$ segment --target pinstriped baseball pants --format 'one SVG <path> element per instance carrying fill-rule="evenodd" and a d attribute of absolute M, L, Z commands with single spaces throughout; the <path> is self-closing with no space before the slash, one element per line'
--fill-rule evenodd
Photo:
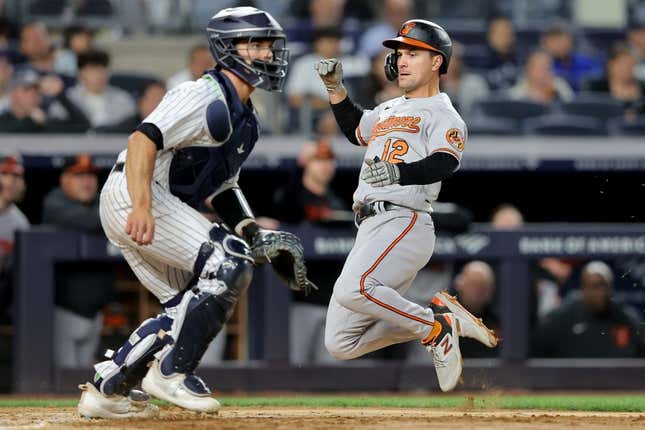
<path fill-rule="evenodd" d="M 103 228 L 108 239 L 119 248 L 131 268 L 141 283 L 163 303 L 169 300 L 185 287 L 193 275 L 192 271 L 200 246 L 209 239 L 209 231 L 213 225 L 206 218 L 155 182 L 151 183 L 152 193 L 152 214 L 155 220 L 155 233 L 151 245 L 139 246 L 125 233 L 127 218 L 132 208 L 124 172 L 112 171 L 100 195 L 100 215 Z"/>
<path fill-rule="evenodd" d="M 326 319 L 325 344 L 329 352 L 337 359 L 352 359 L 392 344 L 424 338 L 430 333 L 434 319 L 432 311 L 404 298 L 404 294 L 410 287 L 418 271 L 426 265 L 433 252 L 435 240 L 434 227 L 429 213 L 401 209 L 381 213 L 368 218 L 360 224 L 355 243 L 335 284 Z"/>

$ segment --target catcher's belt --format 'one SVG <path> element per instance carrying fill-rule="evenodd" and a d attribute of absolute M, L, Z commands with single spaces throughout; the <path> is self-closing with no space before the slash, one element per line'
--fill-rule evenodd
<path fill-rule="evenodd" d="M 115 164 L 111 172 L 123 172 L 124 170 L 125 163 L 121 162 L 119 162 Z"/>

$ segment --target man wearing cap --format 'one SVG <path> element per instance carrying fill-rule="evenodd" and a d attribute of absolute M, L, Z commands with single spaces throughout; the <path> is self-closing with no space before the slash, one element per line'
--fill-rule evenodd
<path fill-rule="evenodd" d="M 80 367 L 92 364 L 100 336 L 102 325 L 102 315 L 101 310 L 112 298 L 114 291 L 114 273 L 108 266 L 98 263 L 84 263 L 77 265 L 67 265 L 57 270 L 55 295 L 54 328 L 55 362 L 60 367 Z M 60 186 L 47 194 L 44 201 L 43 214 L 43 223 L 53 225 L 63 229 L 95 234 L 102 234 L 99 213 L 97 168 L 86 153 L 65 160 L 60 179 Z"/>
<path fill-rule="evenodd" d="M 15 203 L 21 191 L 22 178 L 24 174 L 24 169 L 16 156 L 5 156 L 0 159 L 0 312 L 4 313 L 11 303 L 12 297 L 12 256 L 15 232 L 21 230 L 27 230 L 30 225 L 26 217 Z"/>
<path fill-rule="evenodd" d="M 615 302 L 612 298 L 614 276 L 610 267 L 602 261 L 592 261 L 583 267 L 580 277 L 580 289 L 567 297 L 562 305 L 546 316 L 536 330 L 534 341 L 534 356 L 539 357 L 568 358 L 616 358 L 645 357 L 645 333 L 638 313 L 629 306 Z"/>
<path fill-rule="evenodd" d="M 64 92 L 64 85 L 61 79 L 54 75 L 45 76 L 41 78 L 34 70 L 26 69 L 15 74 L 10 85 L 9 96 L 9 105 L 7 111 L 0 115 L 0 132 L 21 133 L 56 132 L 81 132 L 89 129 L 89 122 L 83 113 L 69 101 Z"/>
<path fill-rule="evenodd" d="M 327 139 L 321 138 L 316 142 L 304 145 L 298 158 L 298 164 L 303 170 L 288 186 L 275 192 L 276 217 L 282 222 L 295 223 L 305 222 L 327 225 L 332 222 L 341 221 L 351 222 L 352 214 L 341 199 L 333 191 L 330 186 L 335 175 L 336 167 L 335 155 Z M 290 309 L 290 355 L 291 364 L 334 361 L 324 347 L 324 329 L 326 313 L 326 307 L 329 302 L 334 283 L 340 272 L 341 266 L 336 263 L 326 262 L 319 264 L 314 263 L 309 265 L 309 276 L 319 286 L 319 290 L 305 297 L 299 294 L 293 294 Z"/>
<path fill-rule="evenodd" d="M 415 340 L 421 342 L 432 355 L 440 388 L 444 391 L 453 390 L 461 377 L 462 361 L 459 346 L 459 337 L 473 337 L 490 348 L 498 344 L 494 333 L 445 292 L 440 292 L 426 308 L 404 297 L 419 270 L 426 266 L 433 252 L 435 236 L 431 212 L 440 190 L 441 182 L 458 170 L 467 137 L 466 125 L 445 93 L 439 91 L 439 76 L 446 73 L 452 52 L 452 40 L 443 28 L 430 21 L 414 19 L 404 22 L 396 37 L 383 42 L 384 46 L 393 50 L 385 59 L 385 73 L 389 80 L 396 80 L 404 95 L 385 101 L 371 110 L 363 110 L 352 102 L 343 84 L 341 63 L 336 59 L 323 59 L 314 65 L 327 90 L 332 109 L 340 128 L 351 143 L 367 148 L 353 205 L 358 232 L 355 243 L 335 284 L 326 319 L 325 345 L 330 353 L 338 359 L 352 359 L 393 344 Z"/>

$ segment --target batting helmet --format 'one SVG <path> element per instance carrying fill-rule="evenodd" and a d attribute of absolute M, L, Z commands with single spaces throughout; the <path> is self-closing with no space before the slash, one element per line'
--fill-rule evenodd
<path fill-rule="evenodd" d="M 384 46 L 395 50 L 402 44 L 408 45 L 428 50 L 439 53 L 443 58 L 443 62 L 439 70 L 440 75 L 446 73 L 452 53 L 452 42 L 447 32 L 440 26 L 430 21 L 419 19 L 415 19 L 404 22 L 396 37 L 392 39 L 388 39 L 383 42 Z M 394 52 L 387 55 L 385 62 L 385 72 L 389 80 L 394 80 L 398 77 L 397 56 Z"/>
<path fill-rule="evenodd" d="M 281 91 L 284 85 L 287 70 L 289 53 L 286 47 L 286 36 L 280 24 L 267 12 L 251 7 L 236 7 L 222 10 L 212 17 L 206 28 L 210 49 L 218 68 L 228 69 L 250 85 L 270 91 Z M 250 63 L 238 53 L 234 44 L 241 41 L 248 42 L 268 39 L 273 41 L 272 49 L 273 59 L 269 62 L 254 60 Z"/>

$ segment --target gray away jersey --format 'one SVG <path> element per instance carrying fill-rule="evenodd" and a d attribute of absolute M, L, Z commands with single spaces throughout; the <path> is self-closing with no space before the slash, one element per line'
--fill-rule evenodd
<path fill-rule="evenodd" d="M 379 159 L 395 163 L 409 163 L 421 160 L 436 152 L 445 152 L 451 154 L 460 162 L 467 137 L 467 129 L 464 122 L 453 106 L 448 96 L 444 92 L 431 97 L 409 99 L 402 96 L 382 103 L 373 110 L 365 110 L 356 131 L 357 140 L 367 148 L 365 159 Z M 355 206 L 370 203 L 374 201 L 387 201 L 417 210 L 432 211 L 431 204 L 437 199 L 441 186 L 441 182 L 425 185 L 411 185 L 403 186 L 396 184 L 378 188 L 374 187 L 360 179 L 353 197 Z M 361 171 L 367 166 L 363 163 Z"/>

